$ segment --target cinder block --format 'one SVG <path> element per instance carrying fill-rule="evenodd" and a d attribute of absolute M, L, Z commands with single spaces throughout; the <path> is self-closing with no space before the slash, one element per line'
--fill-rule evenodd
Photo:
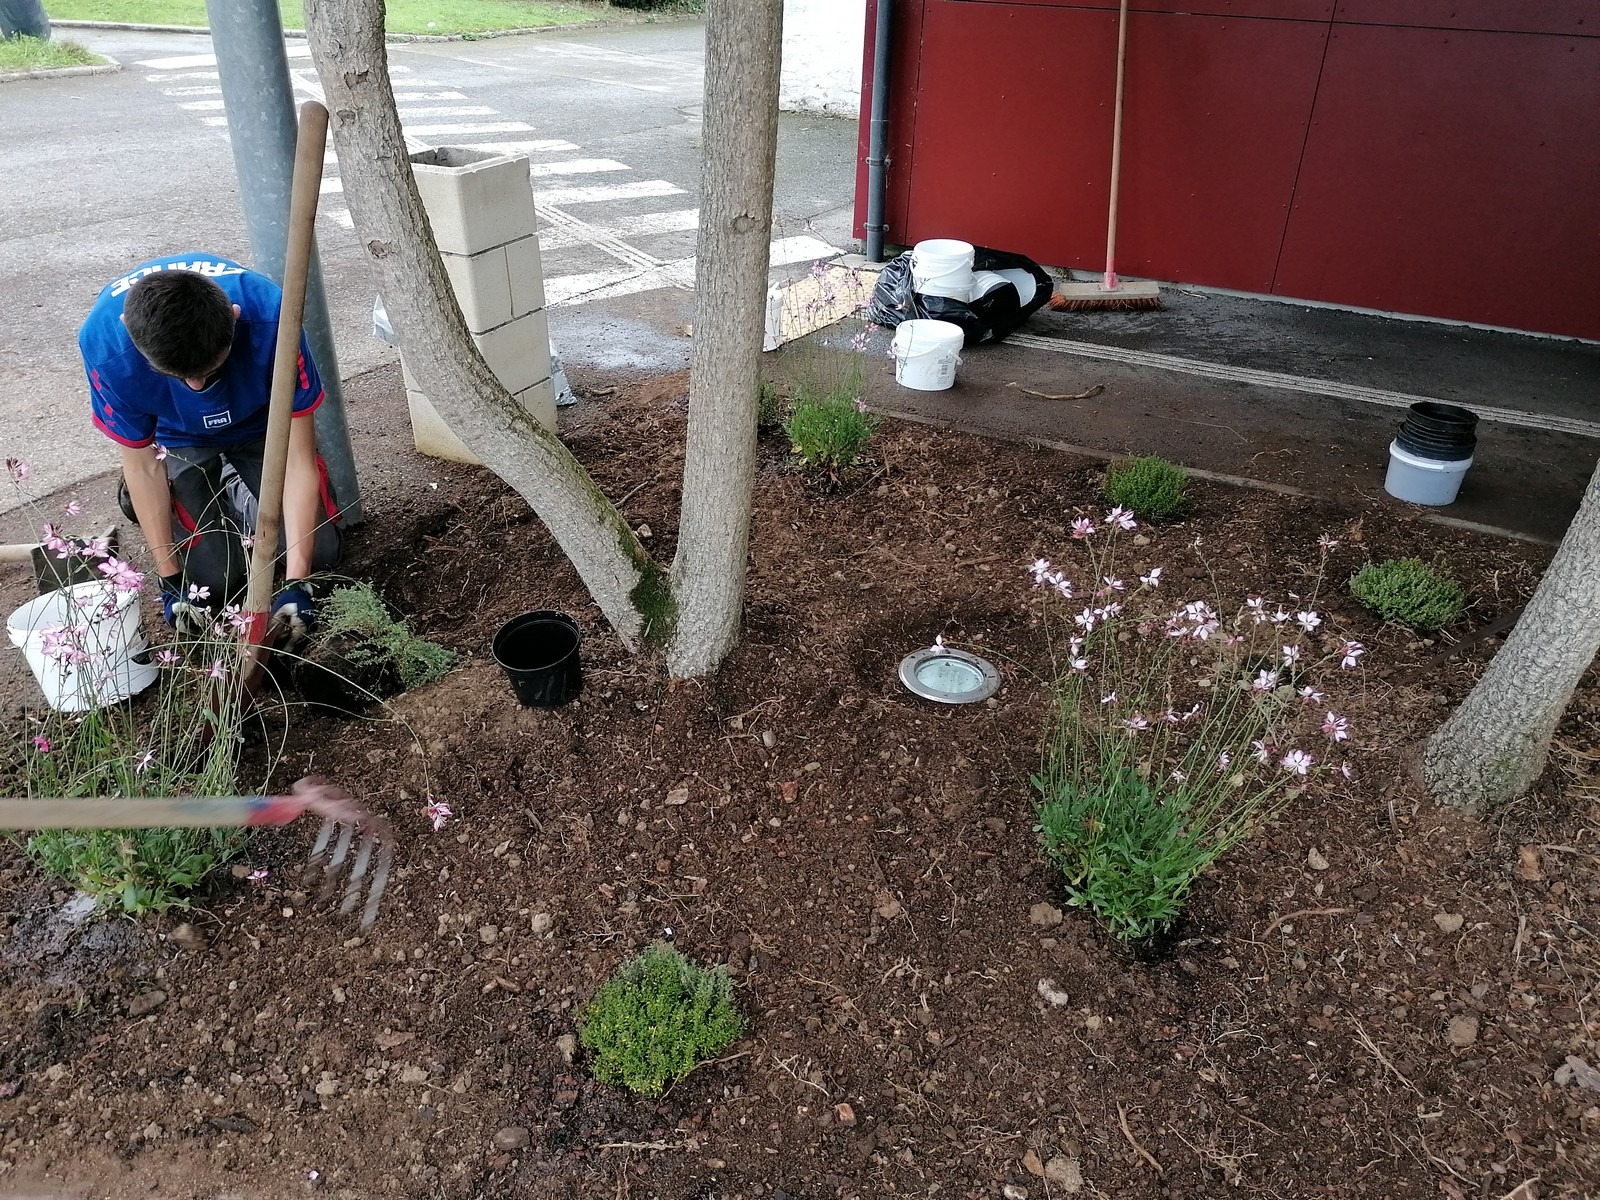
<path fill-rule="evenodd" d="M 412 154 L 413 173 L 439 249 L 446 254 L 471 255 L 536 233 L 536 224 L 527 157 L 452 147 L 441 147 Z"/>
<path fill-rule="evenodd" d="M 516 398 L 542 426 L 553 432 L 557 430 L 557 415 L 555 386 L 552 379 L 547 378 L 534 386 L 516 394 Z"/>
<path fill-rule="evenodd" d="M 407 398 L 416 449 L 423 454 L 463 463 L 476 464 L 480 462 L 443 420 L 423 394 L 408 388 Z"/>
<path fill-rule="evenodd" d="M 441 257 L 469 330 L 474 333 L 480 333 L 510 321 L 517 314 L 513 309 L 513 290 L 508 274 L 506 247 L 499 247 L 468 256 L 444 253 Z"/>
<path fill-rule="evenodd" d="M 522 316 L 474 338 L 485 360 L 505 388 L 515 396 L 550 376 L 548 323 L 543 309 Z"/>
<path fill-rule="evenodd" d="M 512 317 L 518 317 L 545 307 L 544 284 L 540 246 L 536 235 L 506 245 L 505 250 L 511 295 Z"/>

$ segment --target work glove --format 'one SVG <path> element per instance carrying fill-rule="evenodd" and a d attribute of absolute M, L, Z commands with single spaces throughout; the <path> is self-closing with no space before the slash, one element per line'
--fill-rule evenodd
<path fill-rule="evenodd" d="M 214 619 L 214 610 L 209 598 L 209 589 L 194 585 L 185 585 L 182 571 L 159 577 L 159 591 L 165 623 L 185 636 L 200 637 L 209 631 Z"/>
<path fill-rule="evenodd" d="M 273 598 L 271 609 L 271 621 L 286 624 L 291 642 L 298 642 L 316 627 L 317 615 L 314 594 L 310 582 L 306 580 L 286 580 L 283 587 Z"/>

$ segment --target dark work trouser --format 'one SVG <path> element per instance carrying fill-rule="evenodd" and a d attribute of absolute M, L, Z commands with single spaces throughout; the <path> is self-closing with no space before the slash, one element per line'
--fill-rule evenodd
<path fill-rule="evenodd" d="M 217 604 L 238 601 L 246 585 L 250 555 L 241 538 L 255 529 L 264 453 L 264 438 L 237 446 L 168 448 L 165 464 L 172 497 L 173 542 L 183 564 L 185 592 L 190 585 L 208 589 L 210 602 Z M 325 571 L 338 563 L 343 543 L 335 504 L 323 459 L 317 458 L 321 492 L 321 517 L 314 535 L 312 571 Z M 280 531 L 278 554 L 285 553 L 284 532 Z"/>

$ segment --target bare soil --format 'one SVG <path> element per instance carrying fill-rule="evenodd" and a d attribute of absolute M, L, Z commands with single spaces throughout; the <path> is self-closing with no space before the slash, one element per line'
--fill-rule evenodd
<path fill-rule="evenodd" d="M 1145 531 L 1174 585 L 1282 595 L 1311 589 L 1320 531 L 1342 538 L 1321 602 L 1332 629 L 1372 647 L 1338 699 L 1355 726 L 1355 781 L 1301 801 L 1202 880 L 1182 926 L 1158 947 L 1126 947 L 1070 906 L 1034 835 L 1031 785 L 1046 708 L 1049 651 L 1024 567 L 1037 554 L 1064 556 L 1075 509 L 1098 507 L 1098 463 L 916 426 L 888 425 L 867 468 L 833 492 L 814 489 L 768 443 L 758 487 L 745 640 L 716 678 L 670 685 L 656 662 L 624 653 L 548 535 L 517 498 L 486 473 L 391 451 L 368 485 L 373 522 L 352 537 L 348 572 L 370 580 L 415 629 L 467 657 L 446 679 L 356 719 L 296 709 L 274 778 L 328 774 L 388 814 L 402 836 L 398 877 L 369 936 L 309 903 L 295 882 L 309 829 L 257 836 L 245 866 L 270 869 L 264 885 L 224 878 L 193 913 L 92 936 L 41 917 L 65 901 L 13 849 L 0 850 L 0 1194 L 68 1196 L 615 1197 L 708 1200 L 1009 1196 L 1578 1198 L 1600 1192 L 1600 1093 L 1556 1074 L 1570 1054 L 1599 1067 L 1600 797 L 1594 773 L 1600 696 L 1591 677 L 1577 696 L 1538 794 L 1484 822 L 1433 807 L 1407 775 L 1407 755 L 1471 686 L 1495 639 L 1439 663 L 1444 644 L 1376 623 L 1337 586 L 1369 557 L 1444 555 L 1476 601 L 1466 632 L 1525 601 L 1549 551 L 1413 522 L 1394 504 L 1349 507 L 1203 484 L 1185 520 Z M 583 1001 L 619 962 L 656 937 L 732 969 L 749 1030 L 730 1052 L 651 1102 L 594 1082 L 559 1047 Z M 671 376 L 585 403 L 569 444 L 670 562 L 681 460 L 684 379 Z M 585 631 L 582 699 L 555 712 L 519 709 L 486 649 L 497 626 L 521 610 L 572 612 Z M 915 700 L 895 680 L 898 660 L 941 634 L 999 662 L 1007 684 L 992 704 L 950 709 Z M 429 794 L 448 801 L 457 817 L 435 834 L 421 811 Z M 1066 910 L 1058 925 L 1029 917 L 1040 901 Z"/>

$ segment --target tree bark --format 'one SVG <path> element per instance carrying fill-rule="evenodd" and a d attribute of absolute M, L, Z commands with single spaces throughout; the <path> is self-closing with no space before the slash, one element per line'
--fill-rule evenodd
<path fill-rule="evenodd" d="M 1422 775 L 1437 800 L 1471 811 L 1485 810 L 1524 794 L 1536 781 L 1545 767 L 1550 742 L 1576 687 L 1600 650 L 1600 470 L 1597 466 L 1576 516 L 1520 620 L 1469 696 L 1429 740 L 1423 753 Z"/>
<path fill-rule="evenodd" d="M 404 348 L 408 364 L 441 417 L 482 462 L 527 501 L 559 543 L 611 625 L 631 650 L 643 639 L 660 640 L 671 632 L 670 597 L 664 573 L 641 545 L 629 526 L 555 434 L 538 423 L 500 384 L 472 341 L 442 264 L 416 185 L 395 105 L 386 56 L 383 0 L 307 0 L 305 7 L 310 50 L 325 93 L 345 197 L 360 241 L 376 266 L 387 312 Z"/>
<path fill-rule="evenodd" d="M 737 643 L 744 604 L 758 425 L 758 381 L 770 253 L 783 9 L 782 0 L 710 0 L 706 20 L 702 208 L 697 253 L 696 310 L 679 542 L 672 574 L 678 624 L 668 648 L 668 671 L 678 678 L 712 673 Z"/>

